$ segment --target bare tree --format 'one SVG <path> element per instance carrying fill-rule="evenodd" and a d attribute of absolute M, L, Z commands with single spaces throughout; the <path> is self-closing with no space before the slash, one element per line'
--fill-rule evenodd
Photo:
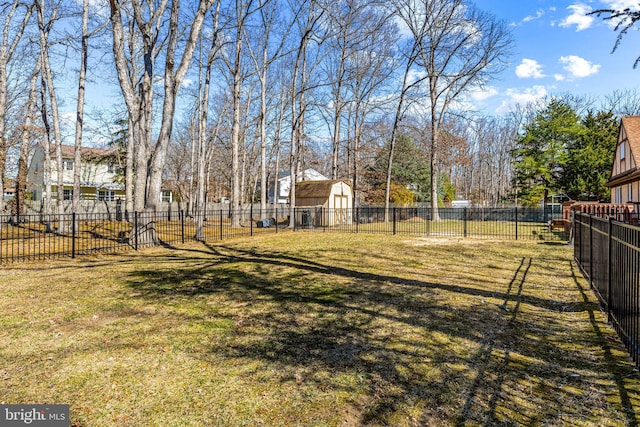
<path fill-rule="evenodd" d="M 378 8 L 372 5 L 363 10 L 358 18 L 358 25 L 360 36 L 350 47 L 346 67 L 348 77 L 347 82 L 349 93 L 348 103 L 350 118 L 350 128 L 348 169 L 351 177 L 354 195 L 353 202 L 355 207 L 359 201 L 360 183 L 360 169 L 362 136 L 367 118 L 376 110 L 381 107 L 380 95 L 393 74 L 395 59 L 393 47 L 397 42 L 395 30 L 388 15 Z"/>
<path fill-rule="evenodd" d="M 289 159 L 289 166 L 291 181 L 289 193 L 290 210 L 289 215 L 291 219 L 289 227 L 293 228 L 295 224 L 296 184 L 300 169 L 302 150 L 304 144 L 307 109 L 307 96 L 310 89 L 311 71 L 318 65 L 317 61 L 309 62 L 309 46 L 325 12 L 318 5 L 317 0 L 306 0 L 300 6 L 298 15 L 298 25 L 299 37 L 295 51 L 295 59 L 293 63 L 292 82 L 290 87 L 291 133 Z M 323 38 L 317 38 L 316 42 L 321 42 Z"/>
<path fill-rule="evenodd" d="M 384 213 L 385 222 L 389 222 L 390 195 L 391 187 L 391 180 L 396 141 L 397 136 L 402 118 L 405 113 L 405 103 L 411 90 L 420 85 L 425 78 L 424 76 L 413 80 L 411 80 L 412 73 L 418 57 L 419 52 L 418 39 L 419 41 L 418 32 L 415 32 L 413 39 L 409 41 L 409 45 L 405 54 L 404 71 L 402 77 L 401 89 L 397 99 L 397 104 L 392 127 L 389 148 L 387 168 L 385 192 L 385 202 Z"/>
<path fill-rule="evenodd" d="M 131 29 L 136 31 L 141 37 L 144 62 L 144 73 L 140 84 L 128 74 L 127 61 L 125 54 L 124 10 L 125 2 L 117 0 L 110 0 L 111 22 L 113 34 L 113 52 L 121 90 L 124 97 L 133 131 L 134 150 L 136 159 L 135 176 L 135 208 L 155 212 L 160 201 L 162 176 L 168 144 L 172 133 L 176 104 L 176 97 L 190 65 L 205 17 L 214 0 L 200 0 L 193 15 L 186 20 L 179 0 L 173 0 L 167 9 L 168 0 L 163 0 L 157 3 L 138 1 L 126 2 L 133 12 L 133 23 Z M 158 43 L 161 39 L 166 40 L 163 51 L 164 60 L 162 114 L 159 123 L 159 132 L 154 144 L 152 144 L 152 116 L 153 86 L 155 75 L 155 64 L 162 46 Z M 152 227 L 144 226 L 150 233 L 145 233 L 143 240 L 156 240 L 155 232 Z M 168 22 L 165 34 L 161 34 L 165 18 Z M 182 54 L 178 60 L 178 50 Z"/>
<path fill-rule="evenodd" d="M 244 28 L 249 16 L 255 11 L 251 8 L 254 0 L 236 0 L 234 9 L 235 17 L 235 21 L 233 29 L 233 33 L 230 37 L 233 43 L 232 58 L 226 55 L 224 50 L 222 56 L 229 72 L 231 77 L 232 116 L 231 133 L 231 159 L 232 189 L 231 196 L 232 220 L 232 227 L 240 227 L 240 218 L 236 212 L 240 207 L 242 200 L 242 184 L 240 164 L 241 121 L 242 119 L 242 87 L 245 77 L 243 68 L 244 34 Z"/>
<path fill-rule="evenodd" d="M 39 58 L 36 62 L 30 81 L 30 86 L 29 93 L 24 110 L 24 121 L 20 130 L 20 146 L 18 162 L 18 169 L 15 184 L 15 196 L 14 213 L 16 222 L 20 222 L 19 216 L 22 214 L 27 184 L 28 161 L 29 151 L 32 138 L 36 133 L 35 124 L 35 112 L 37 105 L 37 88 L 38 78 L 40 74 L 40 62 Z"/>
<path fill-rule="evenodd" d="M 200 81 L 198 94 L 197 123 L 196 131 L 197 141 L 197 168 L 196 195 L 195 212 L 197 220 L 196 233 L 195 238 L 200 239 L 204 238 L 203 225 L 206 207 L 206 199 L 205 195 L 206 185 L 206 176 L 208 143 L 207 129 L 209 105 L 209 99 L 211 87 L 211 77 L 213 64 L 219 52 L 220 47 L 219 36 L 219 17 L 220 3 L 218 2 L 212 13 L 212 31 L 211 42 L 208 50 L 206 62 L 203 69 L 202 64 L 200 67 Z"/>
<path fill-rule="evenodd" d="M 493 76 L 503 70 L 513 39 L 506 25 L 487 13 L 481 11 L 465 0 L 399 0 L 394 2 L 398 15 L 411 31 L 417 46 L 417 65 L 426 73 L 428 85 L 428 94 L 431 125 L 430 161 L 431 171 L 431 204 L 434 219 L 438 221 L 438 188 L 437 184 L 439 139 L 444 122 L 454 100 L 469 89 L 483 85 Z"/>
<path fill-rule="evenodd" d="M 0 47 L 0 195 L 4 195 L 7 151 L 7 134 L 6 123 L 8 111 L 8 104 L 7 100 L 8 92 L 8 66 L 24 34 L 24 32 L 31 18 L 33 8 L 33 4 L 24 2 L 19 0 L 15 0 L 11 2 L 0 4 L 0 10 L 4 16 L 3 24 L 2 37 Z M 4 210 L 4 198 L 0 196 L 0 211 Z M 18 20 L 16 25 L 14 20 Z"/>
<path fill-rule="evenodd" d="M 59 18 L 59 13 L 63 2 L 52 1 L 45 4 L 45 0 L 37 0 L 36 6 L 39 34 L 42 92 L 48 94 L 48 100 L 50 104 L 50 111 L 48 110 L 45 95 L 41 106 L 45 123 L 50 121 L 47 116 L 50 112 L 53 129 L 45 124 L 45 128 L 50 140 L 46 143 L 45 152 L 50 152 L 51 148 L 50 141 L 51 129 L 53 132 L 53 137 L 55 154 L 57 195 L 56 204 L 59 217 L 58 232 L 64 232 L 65 224 L 63 220 L 64 208 L 64 170 L 62 152 L 62 138 L 58 102 L 50 60 L 51 46 L 50 36 L 54 25 Z"/>
<path fill-rule="evenodd" d="M 618 32 L 617 38 L 611 53 L 616 51 L 625 35 L 632 29 L 634 28 L 638 21 L 640 21 L 640 10 L 633 10 L 628 7 L 624 9 L 598 9 L 588 14 L 591 15 L 595 15 L 599 17 L 604 16 L 603 20 L 615 23 L 614 31 Z M 638 56 L 633 65 L 634 70 L 640 63 L 640 56 Z"/>
<path fill-rule="evenodd" d="M 258 136 L 260 143 L 260 216 L 264 217 L 268 199 L 267 188 L 268 184 L 267 167 L 268 160 L 267 155 L 268 101 L 267 97 L 270 84 L 270 75 L 269 71 L 272 66 L 283 54 L 282 52 L 290 29 L 294 22 L 290 20 L 286 30 L 280 36 L 280 43 L 272 46 L 272 37 L 276 28 L 276 23 L 280 9 L 280 3 L 276 0 L 259 0 L 259 11 L 260 21 L 258 29 L 253 35 L 252 39 L 257 45 L 256 49 L 252 48 L 251 39 L 247 36 L 248 41 L 247 45 L 250 56 L 255 68 L 256 75 L 259 81 L 260 89 L 260 96 L 258 120 Z"/>
<path fill-rule="evenodd" d="M 72 198 L 72 211 L 77 212 L 79 207 L 81 188 L 81 180 L 82 158 L 81 152 L 82 142 L 82 136 L 84 121 L 85 93 L 86 85 L 86 76 L 88 64 L 89 48 L 89 39 L 105 27 L 106 23 L 99 26 L 90 32 L 89 29 L 89 0 L 83 0 L 82 7 L 81 30 L 81 38 L 80 65 L 78 79 L 77 108 L 74 147 L 74 174 Z"/>
<path fill-rule="evenodd" d="M 640 93 L 635 89 L 628 89 L 624 90 L 616 90 L 605 97 L 604 105 L 604 109 L 612 111 L 617 117 L 640 115 Z"/>

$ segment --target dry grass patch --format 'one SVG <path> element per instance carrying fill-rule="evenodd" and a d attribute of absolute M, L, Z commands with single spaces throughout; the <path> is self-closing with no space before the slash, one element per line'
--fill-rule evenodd
<path fill-rule="evenodd" d="M 125 255 L 5 267 L 0 282 L 0 401 L 8 403 L 70 403 L 74 425 L 283 425 L 572 425 L 598 426 L 636 425 L 640 384 L 636 372 L 571 261 L 571 249 L 563 245 L 466 240 L 449 242 L 382 236 L 303 233 L 267 236 L 212 245 L 194 244 L 177 249 L 151 249 Z"/>

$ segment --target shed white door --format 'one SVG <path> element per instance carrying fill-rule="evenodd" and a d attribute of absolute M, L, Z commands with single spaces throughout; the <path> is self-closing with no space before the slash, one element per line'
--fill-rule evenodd
<path fill-rule="evenodd" d="M 344 195 L 334 195 L 334 224 L 347 224 L 348 206 L 348 197 Z"/>

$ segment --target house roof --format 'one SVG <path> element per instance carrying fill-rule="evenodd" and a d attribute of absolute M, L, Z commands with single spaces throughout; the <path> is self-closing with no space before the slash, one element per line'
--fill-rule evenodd
<path fill-rule="evenodd" d="M 634 158 L 636 164 L 640 164 L 640 116 L 628 116 L 622 118 L 621 121 L 626 133 L 628 139 L 632 154 Z"/>
<path fill-rule="evenodd" d="M 298 182 L 310 180 L 314 180 L 316 181 L 329 179 L 319 172 L 314 169 L 309 168 L 307 169 L 297 171 L 298 178 Z M 280 171 L 278 180 L 289 180 L 291 175 L 290 176 L 290 171 Z"/>
<path fill-rule="evenodd" d="M 621 133 L 624 128 L 630 148 L 631 155 L 636 165 L 640 165 L 640 116 L 626 116 L 621 119 L 618 140 L 619 143 L 621 140 Z M 626 184 L 630 182 L 635 181 L 640 177 L 640 172 L 637 167 L 633 167 L 622 172 L 614 176 L 612 175 L 609 180 L 605 185 L 608 187 L 613 187 Z M 617 161 L 617 153 L 615 161 Z"/>
<path fill-rule="evenodd" d="M 297 183 L 296 188 L 296 198 L 325 198 L 330 196 L 332 187 L 337 183 L 343 183 L 347 188 L 349 192 L 351 192 L 351 188 L 349 184 L 343 180 L 323 180 L 319 181 L 305 181 Z"/>
<path fill-rule="evenodd" d="M 84 159 L 90 158 L 97 159 L 105 157 L 115 155 L 117 151 L 113 149 L 109 150 L 91 147 L 81 147 L 81 154 Z M 71 145 L 62 145 L 61 148 L 62 153 L 62 157 L 66 159 L 73 159 L 75 155 L 75 147 Z M 51 144 L 50 147 L 50 153 L 53 157 L 55 154 L 55 145 Z"/>

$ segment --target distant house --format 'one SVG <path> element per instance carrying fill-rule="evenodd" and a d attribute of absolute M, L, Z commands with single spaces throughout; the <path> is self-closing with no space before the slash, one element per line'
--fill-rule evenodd
<path fill-rule="evenodd" d="M 640 202 L 640 116 L 628 116 L 621 119 L 614 161 L 612 168 L 610 179 L 605 185 L 611 189 L 611 203 L 615 203 Z"/>
<path fill-rule="evenodd" d="M 5 178 L 4 187 L 4 191 L 3 198 L 5 202 L 10 200 L 14 198 L 15 194 L 15 180 L 10 178 Z"/>
<path fill-rule="evenodd" d="M 86 200 L 113 201 L 117 198 L 124 198 L 124 186 L 116 162 L 116 150 L 107 150 L 95 148 L 83 147 L 81 151 L 82 160 L 80 180 L 81 184 L 81 199 Z M 43 200 L 46 191 L 45 166 L 46 161 L 44 149 L 40 144 L 35 149 L 29 168 L 27 178 L 27 191 L 31 193 L 35 201 Z M 62 145 L 63 171 L 63 188 L 61 193 L 64 200 L 73 200 L 74 171 L 77 166 L 74 161 L 74 146 Z M 51 146 L 50 150 L 50 175 L 49 179 L 52 187 L 51 199 L 57 199 L 60 193 L 57 187 L 58 173 L 54 146 Z"/>
<path fill-rule="evenodd" d="M 289 194 L 291 186 L 291 178 L 290 174 L 286 174 L 278 179 L 278 188 L 274 190 L 272 187 L 269 191 L 269 199 L 272 203 L 274 199 L 274 194 L 277 194 L 277 203 L 289 203 Z M 298 196 L 298 184 L 305 181 L 312 181 L 327 180 L 328 178 L 317 171 L 313 169 L 307 169 L 298 172 L 296 191 L 296 199 Z"/>
<path fill-rule="evenodd" d="M 310 219 L 305 220 L 303 217 L 302 222 L 309 222 L 314 225 L 323 226 L 332 226 L 342 224 L 350 224 L 352 221 L 351 209 L 353 201 L 353 193 L 351 187 L 346 181 L 338 180 L 322 180 L 318 181 L 306 181 L 298 183 L 296 187 L 296 207 L 301 208 L 305 207 L 314 208 L 309 210 Z"/>

